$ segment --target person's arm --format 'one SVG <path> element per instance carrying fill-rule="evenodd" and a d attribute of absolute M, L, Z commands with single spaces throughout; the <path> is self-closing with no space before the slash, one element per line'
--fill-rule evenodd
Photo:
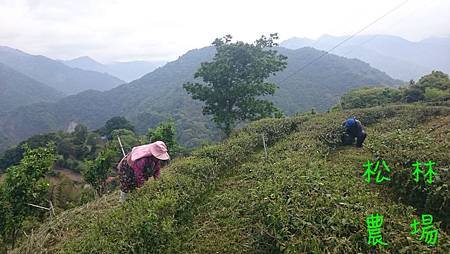
<path fill-rule="evenodd" d="M 145 178 L 144 173 L 144 169 L 149 161 L 147 157 L 143 157 L 145 158 L 138 159 L 138 160 L 134 162 L 134 165 L 133 170 L 135 175 L 135 179 L 137 187 L 138 187 L 142 186 L 146 179 Z"/>
<path fill-rule="evenodd" d="M 363 127 L 360 121 L 358 119 L 356 122 L 357 127 L 357 131 L 358 135 L 363 132 Z"/>
<path fill-rule="evenodd" d="M 127 155 L 123 157 L 117 165 L 117 172 L 120 172 L 120 167 L 121 169 L 122 163 L 124 163 L 125 162 L 128 156 Z"/>

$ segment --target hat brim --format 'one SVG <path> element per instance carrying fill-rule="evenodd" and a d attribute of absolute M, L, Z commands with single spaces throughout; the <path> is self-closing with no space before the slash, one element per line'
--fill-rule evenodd
<path fill-rule="evenodd" d="M 166 152 L 164 153 L 163 153 L 159 155 L 154 155 L 157 159 L 162 160 L 170 160 L 170 157 L 168 153 Z"/>

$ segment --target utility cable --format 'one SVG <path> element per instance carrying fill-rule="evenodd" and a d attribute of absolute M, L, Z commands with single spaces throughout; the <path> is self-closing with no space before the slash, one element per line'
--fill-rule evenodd
<path fill-rule="evenodd" d="M 390 10 L 361 29 L 337 44 L 317 57 L 305 64 L 294 72 L 289 75 L 279 82 L 277 83 L 282 83 L 284 82 L 293 76 L 297 74 L 307 67 L 319 60 L 323 57 L 325 56 L 338 47 L 345 43 L 376 23 L 387 16 L 392 13 L 406 4 L 410 0 L 406 0 L 401 3 Z"/>

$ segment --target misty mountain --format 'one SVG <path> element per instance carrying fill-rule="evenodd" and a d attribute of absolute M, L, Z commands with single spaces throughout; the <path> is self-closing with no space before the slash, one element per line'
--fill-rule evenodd
<path fill-rule="evenodd" d="M 39 102 L 53 102 L 63 97 L 63 94 L 55 89 L 30 78 L 12 69 L 5 65 L 0 63 L 0 113 L 4 113 L 18 107 Z"/>
<path fill-rule="evenodd" d="M 0 62 L 21 73 L 28 76 L 33 79 L 56 89 L 66 94 L 74 94 L 85 90 L 92 89 L 104 91 L 115 87 L 125 82 L 108 74 L 92 71 L 88 71 L 69 67 L 58 61 L 43 56 L 35 55 L 31 55 L 16 49 L 0 46 Z"/>
<path fill-rule="evenodd" d="M 74 68 L 78 68 L 80 69 L 94 71 L 102 73 L 108 73 L 108 68 L 104 65 L 87 56 L 81 56 L 83 57 L 73 58 L 75 59 L 65 61 L 61 60 L 61 62 L 70 67 Z"/>
<path fill-rule="evenodd" d="M 3 150 L 7 145 L 16 143 L 32 135 L 60 129 L 65 129 L 72 121 L 85 124 L 92 129 L 100 128 L 107 120 L 114 116 L 125 116 L 135 124 L 138 131 L 142 133 L 171 116 L 174 120 L 177 128 L 177 139 L 184 145 L 191 147 L 200 144 L 206 140 L 212 140 L 217 139 L 218 134 L 214 130 L 213 124 L 201 114 L 201 103 L 190 98 L 182 87 L 183 83 L 193 80 L 193 74 L 199 68 L 200 63 L 211 60 L 216 50 L 210 47 L 189 51 L 178 59 L 163 66 L 137 80 L 105 92 L 93 91 L 86 91 L 76 95 L 66 97 L 55 103 L 41 103 L 14 111 L 5 116 L 0 118 L 0 137 L 4 137 L 0 146 Z M 309 110 L 314 107 L 318 111 L 326 110 L 335 104 L 340 96 L 350 89 L 362 86 L 387 85 L 391 86 L 401 84 L 382 72 L 371 67 L 367 63 L 354 59 L 349 59 L 330 54 L 300 72 L 297 70 L 323 52 L 310 48 L 305 48 L 294 50 L 279 48 L 279 52 L 288 57 L 288 67 L 272 79 L 279 87 L 274 96 L 269 98 L 279 107 L 288 114 Z"/>
<path fill-rule="evenodd" d="M 85 70 L 89 70 L 98 72 L 103 73 L 107 73 L 111 75 L 119 78 L 126 81 L 126 82 L 130 82 L 137 79 L 159 67 L 166 63 L 162 61 L 139 61 L 119 62 L 115 62 L 107 64 L 102 64 L 87 56 L 76 58 L 71 60 L 61 61 L 68 66 Z"/>
<path fill-rule="evenodd" d="M 399 37 L 388 35 L 361 35 L 350 39 L 341 46 L 332 51 L 332 53 L 350 58 L 356 58 L 366 62 L 372 66 L 385 72 L 395 78 L 404 80 L 417 79 L 423 75 L 434 70 L 441 70 L 445 72 L 450 72 L 450 37 L 442 38 L 430 38 L 417 42 L 412 42 Z M 334 36 L 325 35 L 316 40 L 312 40 L 305 38 L 292 38 L 282 42 L 280 45 L 287 48 L 296 49 L 303 47 L 311 47 L 322 50 L 328 50 L 349 37 L 345 36 L 336 37 Z"/>

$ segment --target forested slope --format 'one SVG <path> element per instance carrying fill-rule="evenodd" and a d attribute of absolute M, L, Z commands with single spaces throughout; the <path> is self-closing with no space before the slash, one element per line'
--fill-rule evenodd
<path fill-rule="evenodd" d="M 190 51 L 175 61 L 171 62 L 135 81 L 105 92 L 87 91 L 63 99 L 55 103 L 45 103 L 22 108 L 0 118 L 0 136 L 6 137 L 0 143 L 0 151 L 8 145 L 16 143 L 35 134 L 60 129 L 65 129 L 71 121 L 84 124 L 91 128 L 99 128 L 110 118 L 116 116 L 124 116 L 131 120 L 139 132 L 143 133 L 147 128 L 152 127 L 171 116 L 175 121 L 178 132 L 178 141 L 189 148 L 200 144 L 206 140 L 217 140 L 218 135 L 210 121 L 201 114 L 201 104 L 191 99 L 182 87 L 183 83 L 192 80 L 195 72 L 199 67 L 200 63 L 211 60 L 215 52 L 213 48 L 208 47 Z M 279 87 L 274 97 L 269 98 L 287 114 L 309 110 L 313 108 L 320 110 L 326 110 L 336 103 L 339 97 L 348 90 L 355 87 L 381 85 L 394 86 L 400 84 L 400 82 L 358 60 L 353 60 L 333 55 L 327 55 L 301 72 L 297 70 L 323 53 L 311 48 L 295 50 L 279 48 L 280 53 L 288 56 L 288 67 L 272 79 Z"/>

